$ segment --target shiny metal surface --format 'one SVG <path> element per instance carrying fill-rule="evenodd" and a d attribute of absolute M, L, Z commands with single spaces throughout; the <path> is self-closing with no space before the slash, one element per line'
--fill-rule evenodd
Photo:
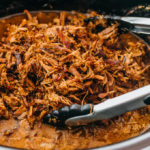
<path fill-rule="evenodd" d="M 131 30 L 131 31 L 135 33 L 145 34 L 150 35 L 150 26 L 148 27 L 144 26 L 146 27 L 142 26 L 144 27 L 138 26 L 134 26 L 136 27 Z"/>
<path fill-rule="evenodd" d="M 133 29 L 130 30 L 135 33 L 150 34 L 150 18 L 140 17 L 120 17 L 121 20 L 128 22 L 135 25 Z"/>
<path fill-rule="evenodd" d="M 140 17 L 132 17 L 124 16 L 126 17 L 114 16 L 104 16 L 104 18 L 109 19 L 118 20 L 125 21 L 127 23 L 128 27 L 131 27 L 129 30 L 135 33 L 148 34 L 149 36 L 150 32 L 150 18 Z M 134 25 L 134 28 L 132 28 L 132 25 Z"/>
<path fill-rule="evenodd" d="M 125 16 L 127 17 L 120 17 L 121 20 L 128 22 L 135 25 L 142 26 L 149 26 L 150 28 L 150 18 L 142 17 L 131 17 Z"/>
<path fill-rule="evenodd" d="M 146 105 L 143 100 L 146 96 L 150 95 L 150 85 L 143 87 L 138 89 L 131 92 L 129 92 L 120 96 L 107 100 L 105 102 L 95 105 L 94 105 L 93 109 L 93 113 L 86 115 L 78 116 L 71 118 L 67 119 L 66 122 L 67 125 L 70 126 L 82 125 L 99 120 L 103 120 L 112 118 L 119 115 L 123 114 L 123 113 L 138 109 L 139 108 L 145 107 Z"/>

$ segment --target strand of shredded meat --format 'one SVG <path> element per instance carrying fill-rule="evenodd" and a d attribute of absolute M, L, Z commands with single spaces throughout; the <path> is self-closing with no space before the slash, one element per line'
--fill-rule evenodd
<path fill-rule="evenodd" d="M 106 20 L 101 18 L 87 24 L 83 21 L 88 16 L 78 13 L 71 17 L 62 12 L 59 17 L 54 18 L 53 21 L 48 24 L 44 24 L 38 23 L 38 19 L 30 15 L 28 11 L 25 11 L 29 19 L 25 19 L 18 25 L 10 25 L 0 43 L 0 116 L 7 118 L 11 115 L 18 118 L 27 117 L 29 121 L 32 125 L 35 120 L 40 120 L 48 112 L 66 105 L 70 105 L 74 103 L 82 104 L 89 103 L 95 104 L 127 92 L 142 86 L 149 84 L 148 72 L 149 64 L 145 60 L 148 55 L 148 51 L 145 45 L 140 42 L 131 42 L 118 32 L 118 23 L 108 25 Z M 95 13 L 90 13 L 88 17 L 98 15 Z"/>

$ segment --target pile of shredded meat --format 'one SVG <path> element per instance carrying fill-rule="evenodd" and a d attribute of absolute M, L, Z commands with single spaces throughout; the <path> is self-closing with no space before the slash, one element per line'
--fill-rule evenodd
<path fill-rule="evenodd" d="M 20 25 L 9 25 L 7 31 L 0 42 L 0 117 L 8 119 L 8 118 L 13 117 L 19 119 L 26 118 L 32 127 L 35 121 L 41 120 L 45 114 L 66 105 L 70 105 L 74 103 L 82 104 L 91 103 L 95 104 L 103 102 L 106 99 L 117 96 L 150 83 L 149 73 L 148 71 L 150 66 L 146 58 L 149 56 L 149 52 L 144 43 L 138 41 L 136 42 L 130 41 L 131 36 L 124 38 L 125 35 L 118 32 L 118 23 L 114 23 L 108 24 L 106 20 L 102 18 L 93 21 L 85 22 L 85 19 L 89 17 L 98 16 L 95 12 L 85 15 L 80 13 L 70 16 L 65 12 L 60 13 L 60 16 L 55 18 L 47 24 L 39 23 L 36 17 L 32 17 L 28 11 L 24 11 L 27 15 L 28 19 L 23 19 Z"/>

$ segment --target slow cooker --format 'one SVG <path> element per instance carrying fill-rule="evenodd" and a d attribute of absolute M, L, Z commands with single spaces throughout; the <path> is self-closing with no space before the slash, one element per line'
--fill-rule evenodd
<path fill-rule="evenodd" d="M 81 12 L 86 12 L 89 10 L 94 10 L 100 13 L 105 14 L 113 15 L 128 16 L 129 16 L 150 17 L 150 1 L 148 0 L 131 0 L 133 1 L 128 0 L 124 1 L 116 0 L 68 0 L 25 0 L 27 1 L 21 0 L 1 0 L 0 3 L 0 17 L 4 17 L 15 13 L 23 12 L 24 9 L 33 10 L 77 10 Z M 150 148 L 150 141 L 149 143 L 150 137 L 150 132 L 148 131 L 146 132 L 141 135 L 125 141 L 118 143 L 98 148 L 94 149 L 95 150 L 145 150 L 149 150 Z M 138 35 L 140 36 L 146 41 L 150 44 L 150 37 L 146 35 Z M 15 148 L 1 147 L 0 148 L 2 150 L 7 150 L 5 149 L 11 150 Z"/>

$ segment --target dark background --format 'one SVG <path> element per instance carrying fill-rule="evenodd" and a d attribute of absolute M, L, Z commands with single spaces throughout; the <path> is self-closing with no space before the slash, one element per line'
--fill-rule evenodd
<path fill-rule="evenodd" d="M 150 5 L 150 0 L 0 0 L 0 16 L 8 15 L 9 14 L 18 12 L 22 12 L 24 9 L 33 10 L 53 9 L 58 10 L 78 10 L 84 12 L 88 10 L 88 9 L 93 10 L 99 11 L 100 13 L 111 14 L 123 15 L 142 16 L 150 16 L 150 10 L 148 9 L 144 9 Z M 144 7 L 142 8 L 138 8 L 141 4 Z M 133 12 L 131 11 L 136 10 Z"/>

